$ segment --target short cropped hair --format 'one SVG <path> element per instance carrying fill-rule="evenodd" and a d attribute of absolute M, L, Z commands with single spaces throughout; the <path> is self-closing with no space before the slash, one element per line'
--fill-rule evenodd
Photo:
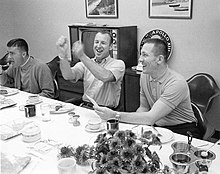
<path fill-rule="evenodd" d="M 28 55 L 29 47 L 28 49 L 28 44 L 24 39 L 20 38 L 17 38 L 15 39 L 10 40 L 7 44 L 7 47 L 18 47 L 23 50 L 27 52 Z"/>
<path fill-rule="evenodd" d="M 113 42 L 113 38 L 111 32 L 108 30 L 101 30 L 96 33 L 107 34 L 108 34 L 110 38 L 110 44 L 114 43 Z"/>
<path fill-rule="evenodd" d="M 154 55 L 156 56 L 163 55 L 166 63 L 168 59 L 168 47 L 166 43 L 162 40 L 158 38 L 150 38 L 152 39 L 148 39 L 145 41 L 145 45 L 146 43 L 153 44 L 154 44 Z"/>

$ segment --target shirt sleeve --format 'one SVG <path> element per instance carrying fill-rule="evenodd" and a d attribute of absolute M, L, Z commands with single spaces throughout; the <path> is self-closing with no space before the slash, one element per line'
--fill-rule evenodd
<path fill-rule="evenodd" d="M 180 80 L 178 80 L 168 84 L 164 91 L 161 95 L 160 100 L 166 104 L 173 109 L 177 107 L 181 102 L 182 101 L 185 99 L 188 94 L 187 93 L 188 90 L 187 85 L 184 81 Z"/>
<path fill-rule="evenodd" d="M 76 78 L 70 81 L 74 83 L 76 82 L 80 79 L 82 79 L 84 75 L 85 67 L 85 65 L 81 62 L 76 63 L 72 68 L 71 66 L 71 70 L 75 77 Z"/>
<path fill-rule="evenodd" d="M 39 74 L 39 81 L 38 79 L 39 83 L 39 85 L 41 90 L 42 91 L 38 94 L 45 97 L 53 98 L 54 96 L 54 87 L 53 80 L 51 72 L 49 68 L 46 64 L 43 64 L 40 66 L 41 70 L 37 70 Z"/>
<path fill-rule="evenodd" d="M 122 80 L 125 72 L 125 65 L 123 61 L 121 60 L 114 60 L 111 65 L 108 69 L 109 70 L 112 72 L 116 80 L 116 82 Z"/>

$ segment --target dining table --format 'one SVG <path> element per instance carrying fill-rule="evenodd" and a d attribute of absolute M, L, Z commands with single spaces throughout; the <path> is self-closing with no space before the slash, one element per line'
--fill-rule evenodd
<path fill-rule="evenodd" d="M 19 156 L 30 156 L 31 160 L 27 166 L 19 173 L 24 174 L 58 174 L 57 164 L 58 162 L 58 155 L 60 151 L 60 147 L 66 146 L 70 146 L 74 148 L 84 144 L 93 145 L 94 141 L 99 134 L 106 131 L 106 123 L 103 119 L 103 128 L 98 131 L 91 131 L 87 130 L 86 125 L 90 119 L 100 117 L 93 110 L 71 104 L 73 109 L 57 113 L 55 112 L 50 113 L 50 120 L 48 121 L 43 120 L 40 108 L 42 103 L 48 103 L 51 105 L 66 105 L 67 103 L 61 101 L 48 98 L 41 96 L 39 102 L 35 103 L 36 111 L 36 116 L 30 117 L 25 117 L 24 105 L 27 104 L 29 96 L 33 94 L 18 90 L 15 92 L 5 96 L 6 99 L 10 99 L 16 103 L 15 105 L 0 109 L 0 125 L 7 125 L 11 126 L 15 120 L 23 119 L 25 125 L 23 129 L 30 124 L 33 124 L 39 127 L 41 132 L 41 136 L 39 140 L 29 143 L 24 141 L 22 133 L 20 135 L 21 129 L 18 135 L 5 140 L 3 139 L 0 140 L 0 147 L 1 153 L 7 153 Z M 172 164 L 170 161 L 169 156 L 173 153 L 173 149 L 171 146 L 174 142 L 179 141 L 188 142 L 188 137 L 173 132 L 172 139 L 166 142 L 163 142 L 161 147 L 153 145 L 149 147 L 151 151 L 155 151 L 158 155 L 162 164 L 166 165 L 172 168 Z M 220 170 L 220 145 L 216 144 L 211 150 L 215 153 L 216 157 L 213 161 L 209 169 L 209 174 L 219 174 Z M 214 143 L 203 140 L 193 138 L 191 144 L 195 147 L 207 149 Z M 83 174 L 88 173 L 92 170 L 90 165 L 83 166 L 76 165 L 77 174 Z M 34 146 L 39 142 L 52 142 L 45 151 L 38 151 Z M 132 124 L 123 123 L 119 123 L 119 130 L 131 130 L 140 126 Z M 69 112 L 73 112 L 80 117 L 78 118 L 79 124 L 74 126 L 70 120 L 70 116 Z"/>

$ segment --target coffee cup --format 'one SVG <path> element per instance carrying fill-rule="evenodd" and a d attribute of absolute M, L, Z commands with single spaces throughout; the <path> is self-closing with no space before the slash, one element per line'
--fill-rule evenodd
<path fill-rule="evenodd" d="M 27 118 L 36 116 L 36 109 L 35 105 L 29 104 L 30 105 L 25 105 L 24 108 L 25 113 L 25 117 L 27 117 Z"/>
<path fill-rule="evenodd" d="M 59 160 L 58 163 L 57 167 L 58 169 L 59 174 L 65 174 L 63 173 L 67 174 L 71 174 L 76 173 L 76 160 L 73 158 L 63 158 Z"/>
<path fill-rule="evenodd" d="M 112 119 L 108 119 L 106 123 L 107 125 L 107 130 L 112 130 L 113 129 L 118 130 L 119 128 L 119 120 L 115 118 L 110 118 Z"/>
<path fill-rule="evenodd" d="M 101 126 L 102 120 L 99 118 L 95 118 L 91 119 L 88 121 L 87 128 L 91 130 L 96 130 L 100 128 Z"/>

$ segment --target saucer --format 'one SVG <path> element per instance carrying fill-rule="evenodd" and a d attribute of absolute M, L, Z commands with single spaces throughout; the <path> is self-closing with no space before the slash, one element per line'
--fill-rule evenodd
<path fill-rule="evenodd" d="M 38 104 L 42 102 L 42 99 L 38 99 L 40 100 L 32 102 L 29 100 L 28 101 L 27 99 L 26 104 Z"/>
<path fill-rule="evenodd" d="M 94 133 L 104 131 L 105 129 L 104 125 L 102 123 L 99 129 L 92 130 L 94 129 L 89 129 L 87 124 L 85 127 L 85 130 L 88 132 Z"/>

